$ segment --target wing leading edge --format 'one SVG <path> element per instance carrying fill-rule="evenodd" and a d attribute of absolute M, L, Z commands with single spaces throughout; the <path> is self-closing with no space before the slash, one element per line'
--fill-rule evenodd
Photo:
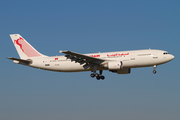
<path fill-rule="evenodd" d="M 82 66 L 86 69 L 92 66 L 99 65 L 106 61 L 106 60 L 98 58 L 93 57 L 86 55 L 73 52 L 69 51 L 60 51 L 60 53 L 62 53 L 67 54 L 64 56 L 68 59 L 71 59 L 71 61 L 75 61 L 76 63 L 80 63 L 80 65 L 84 65 Z"/>

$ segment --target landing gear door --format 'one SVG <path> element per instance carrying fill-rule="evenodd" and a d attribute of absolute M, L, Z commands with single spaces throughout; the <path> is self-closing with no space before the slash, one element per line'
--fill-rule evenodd
<path fill-rule="evenodd" d="M 153 56 L 152 60 L 157 60 L 158 58 L 157 52 L 155 51 L 151 54 L 153 54 Z"/>
<path fill-rule="evenodd" d="M 50 66 L 50 63 L 49 59 L 46 59 L 42 62 L 46 65 L 44 66 Z"/>
<path fill-rule="evenodd" d="M 153 53 L 153 56 L 157 56 L 157 52 L 155 50 Z"/>
<path fill-rule="evenodd" d="M 135 53 L 131 53 L 130 60 L 135 60 Z"/>
<path fill-rule="evenodd" d="M 129 62 L 124 61 L 123 64 L 125 64 L 127 66 L 132 67 L 130 66 L 136 67 L 137 63 L 136 65 L 136 56 L 134 52 L 132 53 L 130 53 L 130 57 Z"/>

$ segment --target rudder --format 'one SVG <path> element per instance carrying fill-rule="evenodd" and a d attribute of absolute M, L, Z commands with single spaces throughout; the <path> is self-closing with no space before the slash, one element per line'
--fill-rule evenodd
<path fill-rule="evenodd" d="M 32 57 L 44 57 L 46 56 L 40 53 L 32 46 L 20 35 L 18 34 L 10 34 L 10 36 L 18 53 L 21 59 L 26 59 Z"/>

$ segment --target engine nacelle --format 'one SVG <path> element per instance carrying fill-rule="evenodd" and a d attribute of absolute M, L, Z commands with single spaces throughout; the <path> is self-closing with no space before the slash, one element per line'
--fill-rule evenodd
<path fill-rule="evenodd" d="M 112 61 L 108 62 L 105 66 L 104 64 L 104 67 L 110 70 L 120 70 L 122 66 L 122 62 L 120 61 Z"/>
<path fill-rule="evenodd" d="M 121 74 L 130 74 L 131 70 L 130 68 L 122 68 L 124 69 L 116 70 L 108 70 L 114 73 Z"/>

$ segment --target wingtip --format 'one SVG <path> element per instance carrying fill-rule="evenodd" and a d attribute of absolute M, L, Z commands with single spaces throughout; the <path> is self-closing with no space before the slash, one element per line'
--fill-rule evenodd
<path fill-rule="evenodd" d="M 13 57 L 6 57 L 7 59 L 11 59 Z"/>
<path fill-rule="evenodd" d="M 71 52 L 67 50 L 61 51 L 60 49 L 59 53 L 69 52 Z"/>

